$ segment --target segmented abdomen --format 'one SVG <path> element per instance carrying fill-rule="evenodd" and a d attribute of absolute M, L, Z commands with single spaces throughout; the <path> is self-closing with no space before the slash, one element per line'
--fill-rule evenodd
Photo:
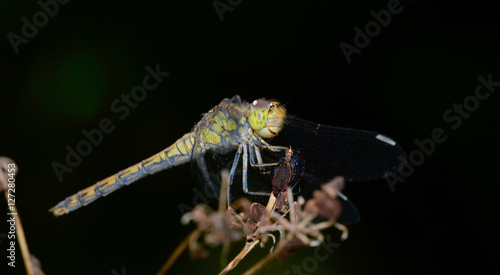
<path fill-rule="evenodd" d="M 164 150 L 136 164 L 90 186 L 69 197 L 62 201 L 50 210 L 56 217 L 73 211 L 94 201 L 100 197 L 105 196 L 113 192 L 123 186 L 128 185 L 146 176 L 171 167 L 189 162 L 192 156 L 195 132 L 194 131 L 184 135 L 173 144 Z"/>

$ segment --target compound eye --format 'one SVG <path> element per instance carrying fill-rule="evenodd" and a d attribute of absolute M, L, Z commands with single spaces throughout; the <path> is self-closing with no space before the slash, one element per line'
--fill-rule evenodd
<path fill-rule="evenodd" d="M 247 119 L 250 125 L 253 130 L 257 131 L 261 129 L 265 126 L 267 119 L 268 112 L 271 105 L 271 101 L 266 100 L 262 99 L 258 99 L 253 101 L 251 105 L 249 114 Z"/>
<path fill-rule="evenodd" d="M 259 109 L 265 109 L 270 107 L 272 102 L 267 100 L 261 99 L 257 99 L 252 102 L 252 106 L 253 108 L 258 110 Z"/>
<path fill-rule="evenodd" d="M 255 131 L 258 135 L 264 138 L 270 138 L 276 136 L 280 132 L 283 127 L 286 115 L 286 111 L 284 107 L 277 101 L 270 101 L 268 109 L 267 109 L 265 126 L 259 130 Z"/>

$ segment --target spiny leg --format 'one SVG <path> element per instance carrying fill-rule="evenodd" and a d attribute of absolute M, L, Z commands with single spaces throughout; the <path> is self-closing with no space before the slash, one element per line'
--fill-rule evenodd
<path fill-rule="evenodd" d="M 250 153 L 250 165 L 253 167 L 259 167 L 261 171 L 262 171 L 264 167 L 271 166 L 275 166 L 279 164 L 280 163 L 263 163 L 261 154 L 259 148 L 253 144 L 248 144 L 248 146 Z M 255 159 L 257 159 L 257 163 L 255 163 Z M 255 153 L 255 157 L 254 155 Z"/>
<path fill-rule="evenodd" d="M 230 196 L 230 192 L 232 185 L 233 180 L 236 169 L 238 165 L 238 163 L 240 156 L 243 144 L 239 145 L 239 146 L 234 158 L 233 164 L 231 168 L 229 176 L 227 192 L 227 196 L 228 208 L 229 208 L 232 202 L 232 200 Z"/>
<path fill-rule="evenodd" d="M 263 144 L 259 147 L 265 148 L 274 152 L 278 152 L 281 150 L 286 150 L 290 148 L 284 146 L 280 146 L 272 145 L 270 144 L 260 137 L 257 137 L 258 142 L 256 143 L 261 144 Z"/>
<path fill-rule="evenodd" d="M 265 173 L 264 171 L 264 167 L 260 167 L 257 165 L 260 164 L 262 164 L 262 158 L 260 154 L 260 152 L 256 152 L 255 150 L 255 146 L 252 142 L 252 144 L 248 144 L 248 148 L 250 161 L 250 164 L 252 167 L 259 167 L 259 170 L 260 168 L 261 173 Z M 256 164 L 255 159 L 257 159 L 257 163 Z"/>
<path fill-rule="evenodd" d="M 262 163 L 262 158 L 259 151 L 258 153 L 255 148 L 255 144 L 251 143 L 251 145 L 249 142 L 248 147 L 250 158 L 250 163 L 254 168 L 255 164 L 256 166 L 255 159 L 257 159 L 257 163 L 261 164 Z"/>
<path fill-rule="evenodd" d="M 243 150 L 243 178 L 242 180 L 243 192 L 247 194 L 252 195 L 269 196 L 271 193 L 259 191 L 259 192 L 250 191 L 248 187 L 248 158 L 250 157 L 250 165 L 253 167 L 259 167 L 262 172 L 263 167 L 271 166 L 275 166 L 280 163 L 263 163 L 260 153 L 259 149 L 253 144 L 247 144 L 249 145 L 244 145 Z M 254 151 L 257 159 L 258 164 L 255 163 Z M 250 156 L 247 155 L 250 150 Z"/>
<path fill-rule="evenodd" d="M 249 192 L 248 187 L 248 150 L 246 145 L 244 144 L 241 145 L 243 148 L 243 156 L 242 163 L 243 161 L 242 170 L 242 182 L 243 192 L 247 194 L 249 194 L 252 192 Z M 251 161 L 252 163 L 252 158 Z"/>
<path fill-rule="evenodd" d="M 248 153 L 247 146 L 242 144 L 243 150 L 243 156 L 242 163 L 243 161 L 242 170 L 242 179 L 243 191 L 246 193 L 248 193 Z"/>
<path fill-rule="evenodd" d="M 262 167 L 273 166 L 279 165 L 279 163 L 263 163 L 260 148 L 264 148 L 271 151 L 276 153 L 280 151 L 281 150 L 286 150 L 290 149 L 288 147 L 271 145 L 261 138 L 257 136 L 257 140 L 252 141 L 252 143 L 248 144 L 250 152 L 251 158 L 251 163 L 252 167 L 261 167 L 262 171 Z M 253 157 L 254 152 L 258 162 L 256 165 L 254 155 Z M 256 143 L 260 145 L 256 146 Z"/>
<path fill-rule="evenodd" d="M 204 159 L 203 154 L 197 154 L 195 157 L 197 164 L 202 176 L 203 180 L 203 181 L 210 189 L 214 196 L 218 197 L 219 196 L 218 192 L 215 188 L 210 178 L 209 171 L 208 173 L 208 168 Z"/>
<path fill-rule="evenodd" d="M 249 144 L 250 158 L 251 166 L 254 167 L 259 167 L 262 172 L 263 170 L 263 168 L 267 166 L 274 166 L 279 164 L 277 163 L 273 163 L 265 164 L 263 163 L 261 154 L 259 149 L 253 144 Z M 255 158 L 257 159 L 257 163 L 255 163 Z M 255 152 L 255 156 L 254 158 L 254 154 Z"/>

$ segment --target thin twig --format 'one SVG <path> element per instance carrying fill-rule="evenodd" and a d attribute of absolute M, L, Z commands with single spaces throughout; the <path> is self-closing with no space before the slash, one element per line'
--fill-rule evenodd
<path fill-rule="evenodd" d="M 190 238 L 191 238 L 194 232 L 193 230 L 182 242 L 181 242 L 170 256 L 163 266 L 161 268 L 156 274 L 157 275 L 162 275 L 166 273 L 172 266 L 188 246 L 190 242 Z"/>
<path fill-rule="evenodd" d="M 220 197 L 218 211 L 221 212 L 225 212 L 227 208 L 227 206 L 226 201 L 229 200 L 228 196 L 223 196 L 226 194 L 228 194 L 229 176 L 229 172 L 227 170 L 223 170 L 222 172 L 221 170 L 221 184 Z"/>
<path fill-rule="evenodd" d="M 190 240 L 194 239 L 198 239 L 203 231 L 200 231 L 199 228 L 190 233 L 178 246 L 170 256 L 169 258 L 161 268 L 155 275 L 162 275 L 166 273 L 172 266 L 177 260 L 187 247 L 191 245 L 192 252 L 194 250 L 192 246 L 195 243 Z M 229 174 L 227 170 L 223 170 L 221 173 L 222 180 L 221 185 L 221 198 L 219 202 L 219 207 L 218 212 L 224 216 L 226 209 L 226 199 L 224 195 L 227 191 L 229 179 Z M 227 254 L 229 250 L 229 244 L 224 242 L 221 257 L 221 264 L 224 262 L 225 254 Z"/>
<path fill-rule="evenodd" d="M 16 220 L 15 225 L 17 238 L 25 266 L 27 274 L 30 275 L 34 275 L 34 273 L 29 250 L 25 236 L 20 217 L 17 208 L 14 203 L 13 205 L 9 205 L 10 212 L 16 216 Z M 18 171 L 18 167 L 12 159 L 5 157 L 0 157 L 0 184 L 3 188 L 8 186 L 8 181 L 6 176 L 8 167 L 8 164 L 14 164 L 16 172 L 14 176 L 16 176 Z M 8 205 L 9 203 L 8 188 L 3 190 Z"/>
<path fill-rule="evenodd" d="M 237 266 L 240 261 L 260 242 L 259 240 L 255 240 L 251 242 L 247 242 L 244 247 L 241 251 L 219 274 L 219 275 L 223 275 L 226 274 Z"/>
<path fill-rule="evenodd" d="M 230 271 L 235 268 L 244 257 L 259 243 L 260 243 L 260 240 L 253 239 L 250 243 L 247 239 L 247 242 L 241 252 L 224 268 L 219 275 L 227 274 Z M 273 213 L 275 207 L 276 197 L 272 194 L 271 193 L 266 209 L 271 209 L 268 213 L 266 217 L 267 221 L 270 217 L 271 213 Z M 257 235 L 261 228 L 257 228 L 253 235 Z M 278 252 L 282 249 L 278 248 Z M 256 271 L 261 268 L 263 267 L 259 267 Z M 263 259 L 263 260 L 269 257 L 269 256 Z M 269 259 L 270 262 L 273 259 Z M 263 264 L 267 264 L 267 262 Z"/>
<path fill-rule="evenodd" d="M 276 203 L 276 199 L 277 199 L 274 194 L 275 193 L 271 193 L 271 194 L 268 201 L 266 208 L 268 211 L 268 216 L 267 214 L 266 219 L 269 219 L 270 215 L 275 209 Z"/>
<path fill-rule="evenodd" d="M 280 241 L 280 243 L 276 249 L 274 249 L 272 253 L 263 258 L 244 273 L 242 274 L 245 275 L 250 275 L 254 274 L 260 270 L 275 259 L 276 258 L 277 258 L 285 246 Z"/>

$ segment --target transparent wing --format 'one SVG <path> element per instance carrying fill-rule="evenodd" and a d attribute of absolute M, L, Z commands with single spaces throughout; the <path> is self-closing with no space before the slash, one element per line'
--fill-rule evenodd
<path fill-rule="evenodd" d="M 311 197 L 314 190 L 319 189 L 320 185 L 339 175 L 343 176 L 347 182 L 355 182 L 373 180 L 383 178 L 389 173 L 397 173 L 406 159 L 406 154 L 400 145 L 387 136 L 374 132 L 323 125 L 290 116 L 285 121 L 285 125 L 280 135 L 272 141 L 272 145 L 291 146 L 305 161 L 305 174 L 297 186 L 301 195 L 307 199 Z M 356 208 L 348 198 L 342 194 L 339 198 L 343 206 L 343 212 L 338 222 L 345 224 L 351 224 L 359 221 L 359 214 Z"/>
<path fill-rule="evenodd" d="M 319 189 L 320 185 L 339 175 L 343 176 L 347 182 L 367 181 L 383 178 L 388 172 L 397 173 L 401 163 L 407 158 L 403 149 L 388 137 L 374 132 L 321 125 L 294 117 L 288 117 L 285 122 L 285 127 L 279 135 L 271 141 L 271 145 L 290 146 L 305 160 L 305 171 L 304 175 L 293 191 L 299 193 L 307 199 L 311 197 L 314 190 Z M 215 192 L 217 197 L 219 196 L 220 177 L 219 172 L 223 169 L 230 169 L 234 160 L 235 150 L 225 152 L 206 151 L 203 157 L 203 162 L 207 167 L 201 168 L 199 161 L 194 161 L 194 171 L 198 176 L 204 189 L 209 192 Z M 248 176 L 249 189 L 270 193 L 272 189 L 272 179 L 269 167 L 262 170 L 257 168 L 249 167 Z M 267 204 L 268 196 L 250 196 L 242 192 L 241 175 L 241 160 L 234 176 L 230 192 L 231 200 L 244 196 L 256 202 Z M 338 221 L 345 224 L 351 224 L 359 221 L 359 215 L 357 209 L 346 196 L 340 195 L 344 210 Z M 280 153 L 275 153 L 262 149 L 262 155 L 264 162 L 270 163 L 279 160 Z M 203 179 L 204 170 L 210 178 L 210 185 Z"/>
<path fill-rule="evenodd" d="M 401 146 L 388 137 L 378 133 L 368 131 L 334 127 L 319 124 L 293 117 L 287 117 L 283 131 L 271 143 L 275 145 L 290 146 L 302 156 L 306 162 L 306 173 L 323 181 L 327 181 L 338 175 L 342 175 L 347 182 L 354 181 L 354 182 L 371 180 L 383 178 L 388 172 L 397 173 L 402 161 L 406 159 L 405 153 Z"/>
<path fill-rule="evenodd" d="M 195 138 L 195 143 L 193 149 L 193 153 L 191 163 L 191 168 L 193 176 L 198 184 L 199 191 L 203 194 L 205 194 L 205 197 L 219 199 L 220 185 L 221 178 L 220 177 L 220 172 L 224 169 L 225 163 L 219 163 L 219 165 L 213 166 L 214 165 L 208 166 L 207 161 L 206 155 L 211 155 L 202 149 L 199 143 L 198 138 Z"/>

